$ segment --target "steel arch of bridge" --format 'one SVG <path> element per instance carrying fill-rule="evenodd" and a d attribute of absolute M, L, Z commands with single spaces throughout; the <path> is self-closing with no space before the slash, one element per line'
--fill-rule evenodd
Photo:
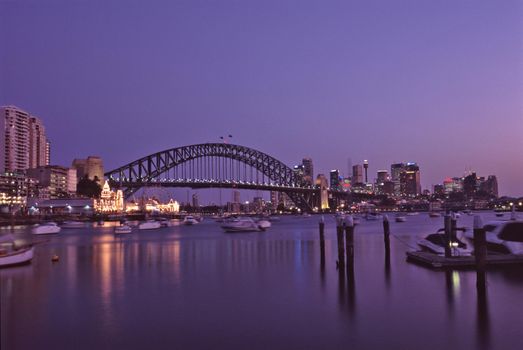
<path fill-rule="evenodd" d="M 312 211 L 311 198 L 315 190 L 304 185 L 303 178 L 289 167 L 275 158 L 258 150 L 239 145 L 220 143 L 204 143 L 173 148 L 146 156 L 106 173 L 105 177 L 109 180 L 112 187 L 123 189 L 126 197 L 142 187 L 172 187 L 181 186 L 198 187 L 195 179 L 183 181 L 162 181 L 158 178 L 172 169 L 199 158 L 211 157 L 228 158 L 237 161 L 253 168 L 266 176 L 272 182 L 268 184 L 254 184 L 250 186 L 238 186 L 233 183 L 225 183 L 217 181 L 215 184 L 207 182 L 205 187 L 232 187 L 273 190 L 287 193 L 296 206 L 305 211 Z"/>

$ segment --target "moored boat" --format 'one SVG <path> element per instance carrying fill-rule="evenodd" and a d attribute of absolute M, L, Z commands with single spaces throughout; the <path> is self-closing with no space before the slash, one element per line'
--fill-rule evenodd
<path fill-rule="evenodd" d="M 199 223 L 200 221 L 196 218 L 193 216 L 189 215 L 185 217 L 183 223 L 185 225 L 194 225 Z"/>
<path fill-rule="evenodd" d="M 231 220 L 221 225 L 222 229 L 226 232 L 232 233 L 237 232 L 254 232 L 263 231 L 260 227 L 255 221 L 250 218 L 240 218 Z"/>
<path fill-rule="evenodd" d="M 141 230 L 148 230 L 157 229 L 161 227 L 161 226 L 160 222 L 153 220 L 149 220 L 139 224 L 138 228 Z"/>
<path fill-rule="evenodd" d="M 486 237 L 487 249 L 492 251 L 519 255 L 523 255 L 523 221 L 519 220 L 503 221 L 499 220 L 497 221 L 491 221 L 486 223 L 483 227 L 486 232 Z M 474 239 L 473 232 L 467 232 L 466 237 L 472 240 Z"/>
<path fill-rule="evenodd" d="M 34 252 L 34 247 L 28 247 L 17 249 L 13 249 L 9 250 L 0 246 L 0 267 L 4 267 L 22 264 L 30 262 L 32 260 Z"/>
<path fill-rule="evenodd" d="M 407 219 L 405 215 L 401 214 L 397 214 L 395 217 L 395 221 L 398 222 L 406 222 L 406 218 Z"/>
<path fill-rule="evenodd" d="M 47 222 L 49 223 L 45 223 L 38 225 L 31 230 L 31 233 L 37 235 L 50 234 L 54 234 L 58 233 L 62 230 L 61 229 L 56 223 L 52 222 Z"/>
<path fill-rule="evenodd" d="M 78 221 L 64 221 L 60 226 L 63 228 L 71 229 L 78 228 L 83 228 L 86 226 L 84 222 Z"/>
<path fill-rule="evenodd" d="M 132 233 L 132 229 L 130 226 L 123 224 L 123 225 L 115 227 L 114 232 L 116 234 L 127 234 Z"/>
<path fill-rule="evenodd" d="M 423 238 L 416 243 L 424 250 L 440 255 L 445 255 L 445 245 L 446 240 L 445 233 L 437 233 L 430 234 Z M 452 256 L 470 256 L 472 251 L 468 249 L 466 244 L 459 239 L 455 238 L 450 244 Z"/>
<path fill-rule="evenodd" d="M 441 214 L 439 212 L 435 212 L 431 211 L 430 213 L 429 211 L 429 217 L 434 218 L 441 217 Z"/>

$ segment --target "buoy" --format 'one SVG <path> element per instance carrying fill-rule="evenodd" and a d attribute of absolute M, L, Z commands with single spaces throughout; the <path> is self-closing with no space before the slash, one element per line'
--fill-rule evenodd
<path fill-rule="evenodd" d="M 55 254 L 56 255 L 53 255 L 51 260 L 53 261 L 51 262 L 55 262 L 59 261 L 59 256 Z"/>

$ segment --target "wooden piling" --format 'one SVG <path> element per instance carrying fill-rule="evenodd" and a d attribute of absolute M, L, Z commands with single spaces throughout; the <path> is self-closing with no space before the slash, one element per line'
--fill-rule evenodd
<path fill-rule="evenodd" d="M 444 227 L 445 237 L 444 241 L 445 245 L 444 250 L 445 248 L 445 257 L 448 258 L 452 256 L 451 245 L 450 247 L 451 235 L 451 216 L 447 213 L 444 217 Z"/>
<path fill-rule="evenodd" d="M 324 228 L 325 224 L 324 220 L 324 216 L 322 216 L 319 223 L 319 229 L 320 247 L 320 251 L 321 263 L 323 267 L 325 263 L 325 245 Z"/>
<path fill-rule="evenodd" d="M 487 257 L 486 236 L 486 232 L 483 226 L 481 218 L 478 214 L 474 218 L 474 252 L 476 265 L 477 277 L 477 288 L 479 293 L 484 291 L 486 283 L 486 269 Z"/>
<path fill-rule="evenodd" d="M 347 265 L 351 265 L 353 263 L 354 255 L 354 221 L 352 215 L 348 215 L 345 219 L 345 233 L 347 261 Z"/>
<path fill-rule="evenodd" d="M 345 249 L 344 245 L 343 228 L 341 220 L 337 220 L 337 225 L 336 229 L 337 233 L 338 256 L 339 269 L 343 269 L 345 265 Z"/>
<path fill-rule="evenodd" d="M 385 245 L 385 251 L 387 255 L 390 254 L 390 223 L 387 215 L 384 215 L 383 218 L 384 241 Z"/>
<path fill-rule="evenodd" d="M 450 241 L 450 243 L 458 241 L 457 240 L 457 218 L 454 212 L 451 215 Z"/>

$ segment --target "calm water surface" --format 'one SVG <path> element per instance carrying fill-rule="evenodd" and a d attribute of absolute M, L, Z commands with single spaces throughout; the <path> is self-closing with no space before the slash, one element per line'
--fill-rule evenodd
<path fill-rule="evenodd" d="M 364 222 L 356 227 L 354 275 L 339 274 L 336 268 L 336 243 L 334 221 L 329 215 L 326 221 L 326 264 L 321 268 L 318 235 L 318 216 L 309 218 L 284 217 L 265 233 L 226 234 L 210 218 L 196 226 L 180 226 L 151 231 L 136 231 L 130 235 L 115 238 L 111 228 L 67 229 L 37 247 L 32 264 L 0 270 L 1 349 L 290 349 L 523 349 L 523 268 L 488 270 L 487 298 L 477 298 L 475 271 L 446 272 L 429 270 L 405 261 L 405 253 L 422 236 L 442 227 L 442 218 L 432 219 L 423 213 L 409 218 L 407 223 L 391 223 L 391 257 L 389 266 L 385 260 L 381 222 Z M 472 226 L 472 217 L 466 216 L 459 219 L 459 226 Z M 51 263 L 52 254 L 60 255 L 60 262 Z M 21 239 L 29 236 L 20 229 L 16 236 Z M 485 219 L 494 218 L 492 214 L 483 214 Z"/>

